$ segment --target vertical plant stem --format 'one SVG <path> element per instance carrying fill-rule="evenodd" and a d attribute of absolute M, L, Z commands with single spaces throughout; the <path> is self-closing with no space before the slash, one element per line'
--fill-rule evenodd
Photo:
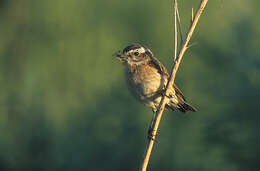
<path fill-rule="evenodd" d="M 174 61 L 176 61 L 177 57 L 178 40 L 178 36 L 177 23 L 177 8 L 178 10 L 177 4 L 177 0 L 174 0 Z"/>
<path fill-rule="evenodd" d="M 174 59 L 174 64 L 172 70 L 169 80 L 167 84 L 165 95 L 162 99 L 158 108 L 157 113 L 156 111 L 156 116 L 153 127 L 152 135 L 151 139 L 150 139 L 147 147 L 146 150 L 143 162 L 140 170 L 142 171 L 146 171 L 149 160 L 153 146 L 156 136 L 159 124 L 165 107 L 166 101 L 166 96 L 170 95 L 169 94 L 169 88 L 174 82 L 174 80 L 182 58 L 187 48 L 187 46 L 190 40 L 196 26 L 203 10 L 205 7 L 208 1 L 209 0 L 201 0 L 200 5 L 196 12 L 195 16 L 192 23 L 191 24 L 185 39 L 178 54 L 176 61 Z"/>

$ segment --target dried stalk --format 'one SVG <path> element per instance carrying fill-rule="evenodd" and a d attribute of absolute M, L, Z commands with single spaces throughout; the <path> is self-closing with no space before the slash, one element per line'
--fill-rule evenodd
<path fill-rule="evenodd" d="M 146 170 L 149 160 L 153 146 L 155 138 L 156 138 L 157 131 L 163 112 L 165 107 L 166 101 L 166 96 L 168 96 L 170 92 L 169 89 L 170 86 L 168 85 L 172 85 L 174 82 L 177 70 L 178 70 L 181 60 L 184 54 L 188 47 L 187 47 L 192 35 L 200 17 L 202 12 L 206 5 L 208 0 L 201 0 L 199 8 L 198 8 L 194 17 L 192 21 L 188 32 L 185 39 L 177 56 L 176 60 L 174 60 L 174 63 L 170 77 L 166 87 L 165 96 L 164 95 L 157 110 L 156 115 L 153 126 L 152 136 L 149 141 L 148 145 L 146 149 L 145 156 L 140 170 L 142 171 L 146 171 Z M 177 5 L 175 2 L 175 7 L 177 7 Z M 176 11 L 175 14 L 173 15 L 176 15 Z"/>
<path fill-rule="evenodd" d="M 177 8 L 178 10 L 177 4 L 177 0 L 175 0 L 174 3 L 174 61 L 176 61 L 177 57 L 177 51 L 178 41 L 178 37 L 177 22 Z"/>
<path fill-rule="evenodd" d="M 177 19 L 178 23 L 179 31 L 180 35 L 180 39 L 181 45 L 183 42 L 183 35 L 182 37 L 183 33 L 182 35 L 181 24 L 179 12 L 177 7 L 177 17 L 178 21 Z"/>

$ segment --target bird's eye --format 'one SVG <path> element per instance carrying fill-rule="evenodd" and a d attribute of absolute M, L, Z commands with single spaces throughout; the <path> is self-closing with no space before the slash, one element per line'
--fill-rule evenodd
<path fill-rule="evenodd" d="M 139 52 L 134 52 L 134 55 L 137 56 L 139 55 Z"/>

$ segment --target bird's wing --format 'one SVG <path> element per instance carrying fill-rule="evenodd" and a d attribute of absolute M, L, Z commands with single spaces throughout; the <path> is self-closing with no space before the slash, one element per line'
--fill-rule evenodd
<path fill-rule="evenodd" d="M 159 73 L 167 76 L 168 79 L 169 75 L 166 69 L 159 61 L 159 60 L 152 55 L 153 56 L 149 56 L 151 57 L 150 65 L 155 67 L 158 71 Z M 176 94 L 176 95 L 180 101 L 181 101 L 185 102 L 186 100 L 183 94 L 177 86 L 173 83 L 173 86 L 175 90 Z"/>
<path fill-rule="evenodd" d="M 173 86 L 175 90 L 176 94 L 176 95 L 178 98 L 180 100 L 184 102 L 186 101 L 186 100 L 183 94 L 177 86 L 173 83 Z"/>
<path fill-rule="evenodd" d="M 157 69 L 159 73 L 167 76 L 168 78 L 169 76 L 169 75 L 166 69 L 159 61 L 159 60 L 152 56 L 151 55 L 151 59 L 149 64 L 152 66 L 153 66 Z"/>

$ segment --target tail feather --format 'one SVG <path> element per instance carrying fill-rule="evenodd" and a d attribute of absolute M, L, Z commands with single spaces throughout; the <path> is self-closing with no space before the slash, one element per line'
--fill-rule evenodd
<path fill-rule="evenodd" d="M 165 108 L 169 110 L 170 111 L 174 111 L 175 110 L 174 107 L 167 104 L 166 104 Z"/>
<path fill-rule="evenodd" d="M 166 104 L 165 108 L 169 110 L 170 111 L 174 111 L 176 108 L 180 111 L 184 113 L 186 113 L 188 111 L 197 112 L 197 109 L 192 106 L 186 102 L 182 102 L 184 103 L 178 103 L 177 105 L 171 104 Z"/>
<path fill-rule="evenodd" d="M 198 110 L 186 102 L 183 103 L 180 103 L 177 105 L 179 110 L 180 110 L 180 111 L 185 113 L 186 111 L 190 111 L 195 112 Z"/>
<path fill-rule="evenodd" d="M 178 87 L 174 84 L 173 85 L 175 92 L 176 97 L 174 98 L 177 98 L 178 103 L 176 105 L 176 100 L 172 100 L 171 104 L 176 107 L 176 108 L 182 112 L 190 111 L 195 112 L 197 111 L 197 109 L 193 107 L 189 104 L 187 103 L 185 98 L 184 96 Z"/>

